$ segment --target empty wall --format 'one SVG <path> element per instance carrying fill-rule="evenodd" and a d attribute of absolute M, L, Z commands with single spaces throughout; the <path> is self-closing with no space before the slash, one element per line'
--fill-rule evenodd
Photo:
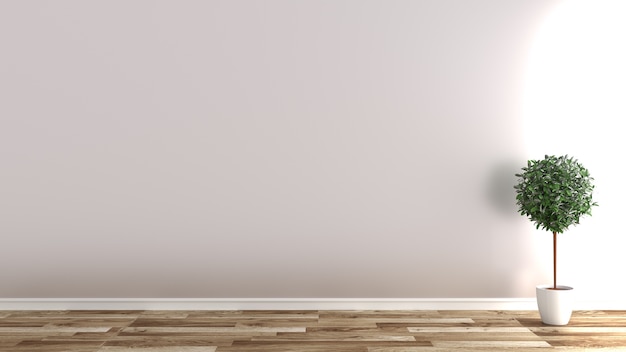
<path fill-rule="evenodd" d="M 0 297 L 54 297 L 323 298 L 532 297 L 535 285 L 550 280 L 550 239 L 516 213 L 513 175 L 531 154 L 533 143 L 525 132 L 524 93 L 529 55 L 538 30 L 558 1 L 443 0 L 439 1 L 3 1 L 0 5 L 0 230 L 2 242 Z M 575 232 L 614 228 L 601 213 Z M 593 270 L 577 276 L 564 265 L 563 276 L 594 285 Z M 587 160 L 602 174 L 604 160 L 590 151 Z M 576 245 L 565 239 L 563 252 Z"/>

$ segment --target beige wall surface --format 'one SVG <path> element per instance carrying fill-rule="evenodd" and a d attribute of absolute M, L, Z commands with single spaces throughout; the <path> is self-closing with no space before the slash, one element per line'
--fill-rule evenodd
<path fill-rule="evenodd" d="M 226 297 L 411 298 L 440 297 L 531 297 L 535 285 L 550 280 L 550 239 L 516 213 L 512 176 L 530 156 L 524 132 L 523 97 L 529 54 L 539 27 L 559 2 L 523 0 L 325 1 L 137 1 L 9 1 L 0 2 L 0 255 L 0 297 Z M 611 221 L 598 215 L 576 231 L 607 230 Z M 594 267 L 576 277 L 564 262 L 563 275 L 593 286 Z M 590 156 L 597 171 L 609 173 L 601 156 Z M 583 234 L 575 240 L 598 249 L 601 243 L 583 241 Z M 575 245 L 564 239 L 563 252 Z"/>

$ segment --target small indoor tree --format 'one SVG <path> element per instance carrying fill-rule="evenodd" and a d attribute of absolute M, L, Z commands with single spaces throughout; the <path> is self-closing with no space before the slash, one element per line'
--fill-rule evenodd
<path fill-rule="evenodd" d="M 557 243 L 557 233 L 563 233 L 569 226 L 578 224 L 582 215 L 591 215 L 591 209 L 598 204 L 593 202 L 592 195 L 594 187 L 592 183 L 593 179 L 586 168 L 573 158 L 566 156 L 547 156 L 542 160 L 529 160 L 526 167 L 522 167 L 522 172 L 516 175 L 519 179 L 519 183 L 515 186 L 517 203 L 519 207 L 518 212 L 529 217 L 531 221 L 535 223 L 537 229 L 541 228 L 553 233 L 553 289 L 557 290 L 557 267 L 556 263 Z"/>

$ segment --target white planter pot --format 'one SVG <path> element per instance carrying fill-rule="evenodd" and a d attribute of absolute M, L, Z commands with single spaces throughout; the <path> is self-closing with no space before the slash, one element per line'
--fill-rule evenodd
<path fill-rule="evenodd" d="M 557 290 L 552 289 L 553 285 L 540 285 L 536 287 L 537 303 L 542 322 L 549 325 L 567 325 L 571 317 L 573 304 L 573 287 L 557 285 Z"/>

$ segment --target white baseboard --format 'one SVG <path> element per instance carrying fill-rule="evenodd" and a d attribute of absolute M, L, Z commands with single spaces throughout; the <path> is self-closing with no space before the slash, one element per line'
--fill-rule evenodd
<path fill-rule="evenodd" d="M 178 298 L 171 299 L 139 298 L 131 298 L 127 299 L 113 298 L 0 298 L 0 310 L 536 310 L 536 302 L 534 298 L 511 299 L 507 298 L 425 299 L 384 299 L 340 298 L 336 299 L 272 298 L 212 298 L 204 299 L 192 298 L 188 299 Z M 574 310 L 626 310 L 626 301 L 583 301 L 575 303 Z"/>

